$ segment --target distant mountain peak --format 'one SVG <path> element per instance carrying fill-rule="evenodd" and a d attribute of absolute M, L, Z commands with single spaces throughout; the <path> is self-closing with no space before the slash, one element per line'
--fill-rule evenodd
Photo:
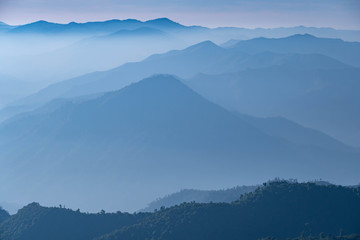
<path fill-rule="evenodd" d="M 178 78 L 173 75 L 167 74 L 155 74 L 136 83 L 130 85 L 129 87 L 132 86 L 141 86 L 150 85 L 157 86 L 161 86 L 162 90 L 168 86 L 176 85 L 181 86 L 188 88 L 186 85 L 181 82 Z"/>
<path fill-rule="evenodd" d="M 180 94 L 186 92 L 193 92 L 192 90 L 179 80 L 176 76 L 167 74 L 156 74 L 137 82 L 133 83 L 124 88 L 114 92 L 109 92 L 107 96 L 113 97 L 116 96 L 121 96 L 125 92 L 129 93 L 130 92 L 135 96 L 142 94 L 146 95 L 149 93 L 154 93 L 159 96 L 165 93 L 166 94 L 171 92 L 173 95 Z"/>
<path fill-rule="evenodd" d="M 40 20 L 32 23 L 30 24 L 54 24 L 56 23 L 52 23 L 44 20 Z"/>
<path fill-rule="evenodd" d="M 203 49 L 214 49 L 223 50 L 223 48 L 217 45 L 211 41 L 209 40 L 207 40 L 191 46 L 185 49 L 187 51 L 191 51 Z"/>
<path fill-rule="evenodd" d="M 34 22 L 24 25 L 18 27 L 21 28 L 29 26 L 46 27 L 50 27 L 57 26 L 66 25 L 64 24 L 49 22 L 44 20 L 40 20 L 35 22 Z"/>
<path fill-rule="evenodd" d="M 144 23 L 155 25 L 156 25 L 164 27 L 184 27 L 184 26 L 167 18 L 156 18 L 158 19 L 149 20 Z"/>
<path fill-rule="evenodd" d="M 317 39 L 317 37 L 313 35 L 306 33 L 304 34 L 297 34 L 287 37 L 290 38 L 305 39 Z"/>
<path fill-rule="evenodd" d="M 164 18 L 166 17 L 162 18 L 159 18 L 146 21 L 147 22 L 155 22 L 170 23 L 177 23 L 173 21 L 168 18 Z"/>

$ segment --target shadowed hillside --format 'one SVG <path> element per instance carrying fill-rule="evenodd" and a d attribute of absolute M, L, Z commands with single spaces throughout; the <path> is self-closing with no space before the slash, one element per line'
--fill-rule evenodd
<path fill-rule="evenodd" d="M 250 192 L 256 189 L 256 186 L 239 186 L 223 190 L 205 190 L 185 189 L 158 199 L 150 203 L 147 208 L 140 210 L 146 212 L 150 211 L 150 212 L 163 207 L 170 207 L 186 202 L 206 203 L 213 202 L 225 202 L 229 203 L 238 200 L 240 195 Z"/>
<path fill-rule="evenodd" d="M 23 188 L 30 192 L 28 196 L 48 199 L 48 204 L 56 203 L 60 197 L 68 205 L 82 206 L 87 204 L 87 209 L 93 209 L 100 201 L 114 209 L 121 204 L 129 209 L 139 209 L 151 200 L 166 193 L 171 189 L 181 189 L 185 186 L 204 188 L 211 186 L 228 186 L 240 181 L 257 182 L 264 178 L 273 178 L 278 176 L 288 178 L 310 179 L 318 177 L 348 183 L 357 182 L 358 151 L 324 136 L 320 143 L 299 144 L 296 140 L 268 133 L 228 111 L 203 98 L 174 77 L 166 75 L 159 75 L 144 80 L 117 91 L 107 93 L 99 97 L 70 100 L 56 101 L 36 111 L 17 116 L 0 125 L 0 155 L 5 171 L 1 171 L 2 181 L 9 181 L 14 174 L 19 177 L 11 180 L 15 188 L 9 189 L 0 185 L 0 190 L 7 196 L 13 196 L 13 199 L 3 199 L 10 202 L 15 201 Z M 139 182 L 147 184 L 147 191 L 142 191 L 136 188 Z M 122 196 L 126 191 L 141 196 L 134 200 L 129 194 Z M 92 197 L 94 188 L 102 193 Z M 113 198 L 114 194 L 121 198 L 117 201 Z M 329 140 L 333 145 L 326 145 Z"/>
<path fill-rule="evenodd" d="M 299 236 L 305 240 L 315 240 L 319 238 L 309 236 L 321 236 L 321 239 L 358 239 L 353 233 L 359 233 L 360 225 L 360 187 L 346 187 L 327 184 L 320 185 L 316 183 L 299 183 L 292 181 L 285 181 L 277 180 L 266 183 L 251 193 L 244 194 L 238 201 L 231 203 L 185 203 L 168 208 L 162 208 L 158 211 L 144 214 L 110 213 L 87 214 L 63 208 L 50 208 L 42 207 L 35 203 L 30 204 L 4 222 L 0 224 L 0 236 L 2 240 L 16 240 L 35 239 L 39 240 L 58 239 L 91 240 L 95 239 L 108 240 L 118 240 L 129 239 L 134 240 L 155 239 L 159 240 L 202 239 L 214 240 L 219 239 L 235 240 L 240 238 L 245 240 L 274 238 L 279 239 L 295 238 Z M 337 238 L 333 236 L 342 236 L 345 238 Z"/>
<path fill-rule="evenodd" d="M 60 240 L 68 239 L 69 240 L 90 240 L 106 233 L 126 226 L 135 224 L 146 217 L 146 214 L 141 214 L 133 215 L 126 213 L 108 213 L 102 212 L 95 214 L 80 213 L 82 212 L 63 208 L 50 208 L 42 207 L 37 203 L 32 203 L 21 209 L 14 215 L 0 225 L 0 239 L 5 240 L 17 240 L 34 239 L 43 240 L 47 239 Z"/>
<path fill-rule="evenodd" d="M 106 240 L 131 239 L 162 239 L 166 240 L 181 239 L 229 239 L 257 239 L 269 236 L 280 239 L 284 239 L 299 236 L 303 234 L 309 234 L 318 235 L 323 232 L 337 234 L 341 231 L 345 233 L 359 233 L 360 200 L 359 189 L 346 188 L 332 185 L 328 186 L 320 186 L 313 183 L 299 184 L 285 182 L 272 182 L 252 193 L 244 195 L 240 201 L 230 204 L 203 204 L 189 203 L 158 211 L 140 223 L 131 227 L 118 230 L 113 233 L 98 239 Z"/>

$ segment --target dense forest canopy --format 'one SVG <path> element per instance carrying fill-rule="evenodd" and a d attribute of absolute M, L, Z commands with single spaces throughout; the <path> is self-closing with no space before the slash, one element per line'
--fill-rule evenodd
<path fill-rule="evenodd" d="M 298 183 L 294 181 L 277 180 L 265 183 L 252 192 L 241 195 L 238 200 L 231 203 L 204 203 L 188 202 L 168 208 L 162 208 L 152 213 L 106 213 L 102 211 L 96 214 L 89 214 L 60 207 L 43 207 L 36 203 L 30 204 L 0 224 L 0 240 L 15 240 L 30 239 L 45 240 L 52 239 L 57 240 L 64 239 L 89 240 L 93 239 L 106 240 L 130 239 L 135 240 L 156 239 L 160 240 L 201 239 L 213 240 L 218 239 L 257 239 L 271 237 L 278 239 L 282 239 L 302 237 L 308 240 L 319 239 L 315 236 L 324 236 L 320 239 L 337 240 L 340 233 L 348 239 L 357 239 L 358 235 L 349 235 L 360 231 L 360 187 L 346 187 L 329 184 L 309 183 Z"/>

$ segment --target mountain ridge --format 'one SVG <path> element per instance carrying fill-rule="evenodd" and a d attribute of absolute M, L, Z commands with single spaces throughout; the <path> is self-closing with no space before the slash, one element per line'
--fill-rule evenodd
<path fill-rule="evenodd" d="M 0 225 L 0 237 L 4 240 L 36 239 L 41 240 L 52 239 L 57 240 L 68 239 L 85 240 L 96 239 L 107 240 L 130 239 L 138 240 L 145 239 L 173 240 L 186 239 L 207 239 L 211 240 L 220 239 L 234 240 L 239 238 L 247 240 L 256 239 L 267 239 L 271 236 L 277 239 L 284 239 L 300 236 L 307 239 L 321 239 L 325 238 L 338 240 L 342 238 L 356 240 L 359 235 L 354 235 L 349 238 L 343 234 L 358 233 L 359 225 L 360 208 L 357 204 L 360 200 L 359 187 L 348 187 L 330 184 L 319 184 L 312 182 L 298 182 L 294 180 L 277 180 L 265 182 L 254 191 L 240 196 L 237 201 L 230 203 L 183 203 L 167 208 L 162 208 L 152 213 L 135 213 L 131 214 L 119 212 L 113 213 L 107 213 L 102 210 L 95 214 L 84 213 L 79 210 L 74 211 L 61 205 L 57 207 L 43 207 L 38 203 L 30 203 Z M 341 236 L 335 238 L 331 237 L 340 233 Z"/>
<path fill-rule="evenodd" d="M 355 149 L 347 148 L 297 144 L 279 136 L 269 134 L 202 97 L 176 78 L 166 75 L 158 75 L 130 85 L 120 90 L 104 94 L 93 99 L 77 100 L 66 100 L 52 106 L 47 110 L 36 111 L 11 119 L 0 125 L 0 154 L 3 165 L 8 170 L 0 174 L 3 181 L 8 181 L 8 175 L 23 172 L 13 183 L 12 196 L 16 196 L 26 185 L 30 195 L 42 198 L 44 194 L 65 199 L 68 206 L 73 194 L 68 194 L 81 186 L 82 195 L 75 199 L 83 199 L 92 188 L 104 193 L 86 201 L 90 206 L 94 206 L 94 202 L 107 202 L 108 206 L 125 205 L 138 209 L 162 193 L 169 192 L 169 188 L 183 188 L 187 186 L 206 189 L 210 186 L 225 186 L 241 180 L 251 183 L 263 178 L 286 177 L 298 177 L 302 179 L 310 179 L 316 176 L 339 182 L 358 182 L 355 172 L 359 154 Z M 108 199 L 110 189 L 97 187 L 99 181 L 119 189 L 114 198 Z M 131 186 L 138 184 L 138 175 L 148 186 L 149 192 L 139 192 Z M 131 187 L 131 191 L 142 196 L 135 200 L 126 198 L 121 192 Z M 8 192 L 5 186 L 0 187 L 0 192 Z M 10 198 L 3 201 L 11 202 L 15 200 Z M 41 179 L 47 179 L 46 187 Z M 65 172 L 67 177 L 62 176 L 61 172 Z M 166 186 L 161 185 L 163 181 L 167 182 Z M 79 202 L 74 203 L 84 205 L 83 201 Z M 224 171 L 228 177 L 223 177 Z"/>

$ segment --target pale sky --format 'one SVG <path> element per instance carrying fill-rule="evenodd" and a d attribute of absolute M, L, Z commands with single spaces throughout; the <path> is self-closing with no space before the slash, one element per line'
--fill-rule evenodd
<path fill-rule="evenodd" d="M 21 24 L 42 20 L 54 22 L 67 23 L 73 21 L 77 22 L 98 21 L 113 19 L 126 19 L 131 18 L 143 20 L 165 17 L 186 25 L 199 25 L 211 27 L 226 26 L 249 27 L 247 28 L 263 27 L 267 28 L 297 26 L 331 27 L 341 29 L 360 29 L 360 0 L 0 0 L 0 20 L 12 25 Z"/>

